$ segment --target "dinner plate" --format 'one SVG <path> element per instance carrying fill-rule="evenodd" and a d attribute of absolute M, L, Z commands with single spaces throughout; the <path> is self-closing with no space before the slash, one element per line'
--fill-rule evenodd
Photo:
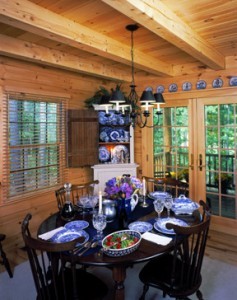
<path fill-rule="evenodd" d="M 154 192 L 150 192 L 148 195 L 150 198 L 156 200 L 154 199 L 160 198 L 164 198 L 168 196 L 170 196 L 170 194 L 166 192 L 156 191 Z"/>
<path fill-rule="evenodd" d="M 166 226 L 167 223 L 171 223 L 177 225 L 185 227 L 190 226 L 184 221 L 179 219 L 173 218 L 162 218 L 158 219 L 154 224 L 154 228 L 158 231 L 164 234 L 171 234 L 171 235 L 175 234 L 174 230 L 172 229 L 167 229 Z"/>
<path fill-rule="evenodd" d="M 59 243 L 63 243 L 71 241 L 80 237 L 84 237 L 85 239 L 83 243 L 78 243 L 77 246 L 83 244 L 89 240 L 89 235 L 87 232 L 83 230 L 77 231 L 67 230 L 66 228 L 58 232 L 50 239 L 52 242 Z"/>
<path fill-rule="evenodd" d="M 118 130 L 114 130 L 113 131 L 112 130 L 110 134 L 110 138 L 112 141 L 116 141 L 120 138 L 120 134 Z"/>
<path fill-rule="evenodd" d="M 76 220 L 78 221 L 73 221 L 69 222 L 63 226 L 65 227 L 65 228 L 71 231 L 79 231 L 89 226 L 89 223 L 87 221 L 81 220 Z"/>
<path fill-rule="evenodd" d="M 142 233 L 152 230 L 153 226 L 148 222 L 139 221 L 135 221 L 135 222 L 130 223 L 128 227 L 131 230 L 137 231 L 141 233 Z"/>

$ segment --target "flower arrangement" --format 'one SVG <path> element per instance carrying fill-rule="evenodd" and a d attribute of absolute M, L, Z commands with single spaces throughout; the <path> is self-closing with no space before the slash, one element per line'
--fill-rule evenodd
<path fill-rule="evenodd" d="M 126 199 L 131 198 L 132 194 L 137 192 L 142 188 L 142 184 L 140 180 L 137 178 L 133 176 L 129 177 L 130 176 L 116 176 L 118 177 L 114 177 L 106 182 L 106 186 L 104 192 L 107 194 L 108 198 L 113 199 L 119 198 L 121 196 L 121 192 L 126 194 Z"/>

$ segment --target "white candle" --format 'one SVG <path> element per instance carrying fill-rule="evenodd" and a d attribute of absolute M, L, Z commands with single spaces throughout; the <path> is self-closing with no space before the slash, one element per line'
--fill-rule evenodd
<path fill-rule="evenodd" d="M 99 213 L 102 213 L 102 193 L 103 192 L 99 191 Z"/>
<path fill-rule="evenodd" d="M 146 182 L 144 177 L 143 180 L 143 196 L 146 196 Z"/>

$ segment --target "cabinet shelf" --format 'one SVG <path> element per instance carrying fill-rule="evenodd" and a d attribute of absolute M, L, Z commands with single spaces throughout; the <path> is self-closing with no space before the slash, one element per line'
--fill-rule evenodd
<path fill-rule="evenodd" d="M 99 142 L 99 145 L 111 145 L 109 146 L 118 145 L 130 145 L 130 143 L 128 142 Z"/>

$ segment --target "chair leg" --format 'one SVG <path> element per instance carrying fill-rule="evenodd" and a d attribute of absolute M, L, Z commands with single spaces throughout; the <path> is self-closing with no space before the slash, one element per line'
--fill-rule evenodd
<path fill-rule="evenodd" d="M 8 273 L 10 278 L 14 277 L 13 276 L 10 266 L 9 262 L 4 251 L 3 250 L 1 242 L 0 243 L 0 254 L 2 258 L 2 263 L 5 267 Z"/>
<path fill-rule="evenodd" d="M 199 289 L 196 293 L 197 297 L 199 300 L 203 300 L 203 296 L 200 290 Z"/>
<path fill-rule="evenodd" d="M 138 299 L 141 300 L 145 300 L 145 296 L 149 288 L 149 286 L 145 284 L 144 283 L 143 292 L 140 298 Z"/>

